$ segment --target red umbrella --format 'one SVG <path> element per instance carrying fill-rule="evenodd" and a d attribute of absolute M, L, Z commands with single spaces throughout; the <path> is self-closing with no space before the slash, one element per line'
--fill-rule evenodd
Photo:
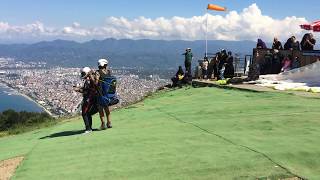
<path fill-rule="evenodd" d="M 313 30 L 315 32 L 320 32 L 320 20 L 318 21 L 316 21 L 310 24 L 304 24 L 300 25 L 301 28 L 307 30 Z"/>

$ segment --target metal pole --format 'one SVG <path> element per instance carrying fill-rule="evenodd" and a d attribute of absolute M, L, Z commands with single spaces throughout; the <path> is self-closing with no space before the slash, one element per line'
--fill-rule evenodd
<path fill-rule="evenodd" d="M 205 57 L 207 57 L 208 49 L 208 36 L 207 38 L 208 34 L 208 8 L 206 11 L 206 32 L 205 36 L 206 42 L 205 41 L 206 44 Z"/>

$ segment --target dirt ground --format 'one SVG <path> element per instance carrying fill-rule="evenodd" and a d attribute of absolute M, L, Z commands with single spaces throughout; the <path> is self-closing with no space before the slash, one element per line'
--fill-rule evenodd
<path fill-rule="evenodd" d="M 23 158 L 24 157 L 16 157 L 14 158 L 1 161 L 0 162 L 0 180 L 9 180 L 14 173 L 19 164 L 22 162 Z"/>

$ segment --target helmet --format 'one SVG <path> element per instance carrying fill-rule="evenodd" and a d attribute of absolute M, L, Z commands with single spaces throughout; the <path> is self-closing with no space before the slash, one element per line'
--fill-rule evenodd
<path fill-rule="evenodd" d="M 98 66 L 103 66 L 108 65 L 108 60 L 106 59 L 99 59 L 98 62 Z"/>
<path fill-rule="evenodd" d="M 89 67 L 85 67 L 80 70 L 81 76 L 83 78 L 85 78 L 91 70 Z"/>

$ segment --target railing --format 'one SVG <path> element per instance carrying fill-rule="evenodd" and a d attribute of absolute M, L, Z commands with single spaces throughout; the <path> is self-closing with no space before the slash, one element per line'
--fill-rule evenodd
<path fill-rule="evenodd" d="M 247 55 L 243 58 L 237 57 L 234 58 L 234 62 L 235 76 L 239 76 L 248 75 L 249 69 L 249 67 L 252 63 L 252 57 L 251 55 Z"/>

